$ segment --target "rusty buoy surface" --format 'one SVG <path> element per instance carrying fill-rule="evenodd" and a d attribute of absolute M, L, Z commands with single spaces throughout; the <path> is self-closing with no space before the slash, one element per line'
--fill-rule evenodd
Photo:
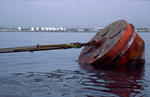
<path fill-rule="evenodd" d="M 113 65 L 116 66 L 120 66 L 118 67 L 124 66 L 128 64 L 136 64 L 140 61 L 138 60 L 144 60 L 145 58 L 144 52 L 145 47 L 144 42 L 140 36 L 135 32 L 135 29 L 133 25 L 128 23 L 124 20 L 121 20 L 114 22 L 105 27 L 102 31 L 97 33 L 89 42 L 95 42 L 99 44 L 95 46 L 85 46 L 80 54 L 79 58 L 78 59 L 79 64 L 97 65 L 100 66 L 108 67 Z"/>

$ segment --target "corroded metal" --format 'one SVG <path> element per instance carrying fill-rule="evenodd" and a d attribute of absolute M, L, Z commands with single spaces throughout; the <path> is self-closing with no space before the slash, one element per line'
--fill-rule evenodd
<path fill-rule="evenodd" d="M 111 24 L 106 27 L 100 32 L 99 32 L 89 41 L 95 41 L 101 45 L 95 46 L 87 46 L 83 48 L 82 52 L 81 52 L 78 60 L 79 62 L 79 64 L 87 64 L 99 66 L 104 67 L 109 67 L 114 66 L 123 67 L 128 65 L 126 64 L 136 64 L 138 60 L 141 60 L 141 58 L 144 62 L 144 46 L 145 48 L 144 42 L 137 33 L 136 33 L 133 25 L 128 23 L 122 19 Z"/>

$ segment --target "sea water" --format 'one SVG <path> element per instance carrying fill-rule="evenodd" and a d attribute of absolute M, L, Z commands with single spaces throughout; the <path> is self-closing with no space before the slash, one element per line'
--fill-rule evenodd
<path fill-rule="evenodd" d="M 147 97 L 150 96 L 149 92 L 150 88 L 150 74 L 149 76 L 150 68 L 150 51 L 149 53 L 150 45 L 149 46 L 150 38 L 149 40 L 150 33 L 148 32 L 146 33 L 138 33 L 143 38 L 145 42 L 146 51 L 146 60 L 145 67 L 141 68 L 141 70 L 133 72 L 121 72 L 105 70 L 99 70 L 91 71 L 81 68 L 77 61 L 82 48 L 78 49 L 53 50 L 48 51 L 30 52 L 12 53 L 4 54 L 0 54 L 0 97 L 97 97 L 104 96 L 108 97 L 113 96 L 120 96 L 124 97 L 133 96 L 143 96 Z M 30 33 L 22 32 L 0 32 L 0 47 L 27 46 L 29 45 L 44 44 L 71 43 L 72 42 L 88 42 L 96 33 L 68 33 L 56 32 L 52 33 L 42 32 L 41 33 L 37 32 Z"/>

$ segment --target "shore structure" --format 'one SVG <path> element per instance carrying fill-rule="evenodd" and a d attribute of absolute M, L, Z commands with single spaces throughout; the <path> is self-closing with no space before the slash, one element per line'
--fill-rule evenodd
<path fill-rule="evenodd" d="M 4 28 L 6 27 L 0 27 L 0 32 L 98 32 L 102 30 L 103 28 L 102 27 L 88 28 L 74 28 L 60 27 L 35 27 L 25 28 L 20 26 L 18 27 L 14 28 L 16 27 Z M 137 27 L 136 32 L 150 32 L 150 28 L 138 28 Z"/>

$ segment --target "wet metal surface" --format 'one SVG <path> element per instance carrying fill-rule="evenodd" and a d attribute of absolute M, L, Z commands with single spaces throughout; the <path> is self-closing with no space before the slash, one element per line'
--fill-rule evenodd
<path fill-rule="evenodd" d="M 90 41 L 95 41 L 101 45 L 97 46 L 90 46 L 84 47 L 79 57 L 79 63 L 82 64 L 93 64 L 97 62 L 97 61 L 102 59 L 102 57 L 106 55 L 108 51 L 110 51 L 114 46 L 119 41 L 123 35 L 127 26 L 126 21 L 122 20 L 114 22 L 111 24 L 110 24 L 103 29 L 102 31 L 97 33 Z M 104 61 L 103 63 L 105 63 Z"/>

